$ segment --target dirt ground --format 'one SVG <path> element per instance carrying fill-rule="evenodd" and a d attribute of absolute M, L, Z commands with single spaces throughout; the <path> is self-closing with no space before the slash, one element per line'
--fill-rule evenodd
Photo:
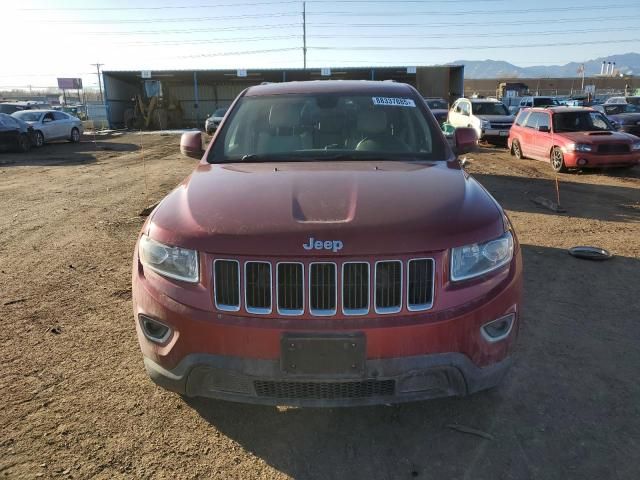
<path fill-rule="evenodd" d="M 86 139 L 80 144 L 53 144 L 25 155 L 0 154 L 0 420 L 0 478 L 62 478 L 403 479 L 640 479 L 640 300 L 640 169 L 559 175 L 560 200 L 567 214 L 557 214 L 531 202 L 537 195 L 555 200 L 556 192 L 550 167 L 542 162 L 512 159 L 504 149 L 484 148 L 470 156 L 468 170 L 507 208 L 523 246 L 525 266 L 525 306 L 515 365 L 500 388 L 472 396 L 402 405 L 351 409 L 278 409 L 205 400 L 187 400 L 154 386 L 145 374 L 135 335 L 131 309 L 130 268 L 133 244 L 143 220 L 138 215 L 142 208 L 158 200 L 187 175 L 197 162 L 178 156 L 177 136 L 127 135 Z M 567 255 L 566 247 L 591 243 L 611 250 L 617 257 L 609 262 L 582 261 Z M 450 429 L 449 424 L 464 425 L 490 434 L 487 438 Z"/>

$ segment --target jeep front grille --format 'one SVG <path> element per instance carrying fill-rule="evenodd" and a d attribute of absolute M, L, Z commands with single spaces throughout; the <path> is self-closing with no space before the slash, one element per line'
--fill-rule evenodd
<path fill-rule="evenodd" d="M 258 262 L 252 261 L 245 263 L 245 302 L 247 311 L 251 313 L 266 314 L 271 312 L 271 264 L 267 262 Z"/>
<path fill-rule="evenodd" d="M 235 260 L 216 260 L 214 263 L 214 280 L 215 290 L 214 294 L 216 306 L 219 310 L 228 311 L 238 311 L 240 308 L 240 287 L 239 262 Z"/>
<path fill-rule="evenodd" d="M 337 282 L 336 275 L 336 264 L 332 263 L 311 263 L 310 267 L 309 292 L 309 302 L 310 312 L 314 315 L 323 316 L 334 315 L 336 311 Z"/>
<path fill-rule="evenodd" d="M 278 312 L 283 315 L 301 315 L 304 311 L 304 268 L 302 263 L 278 263 L 277 268 L 277 304 Z"/>
<path fill-rule="evenodd" d="M 343 264 L 342 291 L 342 304 L 344 315 L 360 315 L 368 313 L 369 307 L 370 286 L 369 281 L 370 274 L 369 271 L 369 264 L 365 262 L 349 262 Z"/>
<path fill-rule="evenodd" d="M 228 259 L 215 259 L 214 264 L 214 298 L 216 308 L 221 311 L 238 311 L 242 308 L 247 313 L 265 315 L 275 311 L 278 315 L 298 316 L 307 313 L 313 316 L 332 316 L 338 314 L 338 302 L 341 306 L 340 313 L 344 315 L 365 315 L 374 312 L 381 315 L 401 312 L 404 307 L 408 311 L 429 310 L 433 306 L 435 263 L 432 258 L 414 258 L 406 260 L 384 260 L 370 263 L 365 261 L 329 262 L 314 262 L 307 264 L 300 262 L 274 262 L 250 260 L 245 262 Z M 275 287 L 271 286 L 275 276 Z"/>
<path fill-rule="evenodd" d="M 433 261 L 430 259 L 413 259 L 408 262 L 407 301 L 407 308 L 412 311 L 424 310 L 430 308 L 432 304 L 434 283 L 433 280 Z"/>
<path fill-rule="evenodd" d="M 375 281 L 375 311 L 378 313 L 395 313 L 400 311 L 402 303 L 402 262 L 398 261 L 382 261 L 376 262 Z"/>

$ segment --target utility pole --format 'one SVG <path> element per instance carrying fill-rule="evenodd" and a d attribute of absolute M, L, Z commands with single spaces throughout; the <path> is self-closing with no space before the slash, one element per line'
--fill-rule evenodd
<path fill-rule="evenodd" d="M 104 64 L 97 63 L 95 64 L 90 64 L 97 67 L 97 71 L 99 85 L 100 97 L 101 104 L 104 104 L 103 94 L 102 89 L 101 78 L 100 67 Z"/>
<path fill-rule="evenodd" d="M 303 66 L 305 70 L 306 68 L 307 63 L 306 60 L 307 53 L 306 40 L 306 3 L 307 2 L 303 1 L 303 9 L 302 13 L 303 27 Z"/>

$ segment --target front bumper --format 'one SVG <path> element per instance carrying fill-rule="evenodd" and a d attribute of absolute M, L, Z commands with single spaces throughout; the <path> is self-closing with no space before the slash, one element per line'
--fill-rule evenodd
<path fill-rule="evenodd" d="M 366 375 L 361 378 L 288 378 L 282 374 L 278 360 L 262 360 L 213 355 L 188 355 L 173 370 L 166 370 L 149 358 L 144 358 L 145 368 L 153 381 L 164 388 L 190 397 L 198 396 L 246 403 L 316 407 L 328 407 L 370 405 L 406 402 L 450 396 L 462 396 L 493 387 L 500 383 L 512 363 L 511 356 L 487 367 L 479 368 L 464 355 L 459 352 L 408 357 L 370 360 L 366 362 Z"/>
<path fill-rule="evenodd" d="M 503 129 L 496 129 L 491 128 L 487 129 L 483 129 L 481 132 L 481 138 L 486 140 L 491 139 L 495 140 L 499 139 L 505 141 L 508 139 L 510 130 L 509 128 Z"/>
<path fill-rule="evenodd" d="M 600 154 L 596 153 L 571 151 L 565 152 L 564 156 L 565 164 L 569 167 L 592 168 L 620 167 L 625 166 L 631 166 L 640 164 L 640 152 L 632 152 L 624 154 Z"/>

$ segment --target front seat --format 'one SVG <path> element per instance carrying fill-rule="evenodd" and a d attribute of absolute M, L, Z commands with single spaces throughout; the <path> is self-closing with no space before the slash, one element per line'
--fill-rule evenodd
<path fill-rule="evenodd" d="M 355 151 L 403 152 L 408 152 L 409 148 L 406 144 L 389 133 L 387 118 L 385 111 L 379 108 L 372 108 L 367 111 L 359 113 L 357 119 L 357 129 L 363 138 L 356 144 Z"/>
<path fill-rule="evenodd" d="M 312 139 L 308 132 L 303 131 L 303 126 L 301 125 L 299 105 L 290 103 L 273 104 L 269 112 L 269 116 L 268 120 L 269 126 L 268 130 L 260 133 L 258 137 L 257 148 L 257 153 L 262 154 L 281 153 L 292 152 L 311 148 Z"/>

